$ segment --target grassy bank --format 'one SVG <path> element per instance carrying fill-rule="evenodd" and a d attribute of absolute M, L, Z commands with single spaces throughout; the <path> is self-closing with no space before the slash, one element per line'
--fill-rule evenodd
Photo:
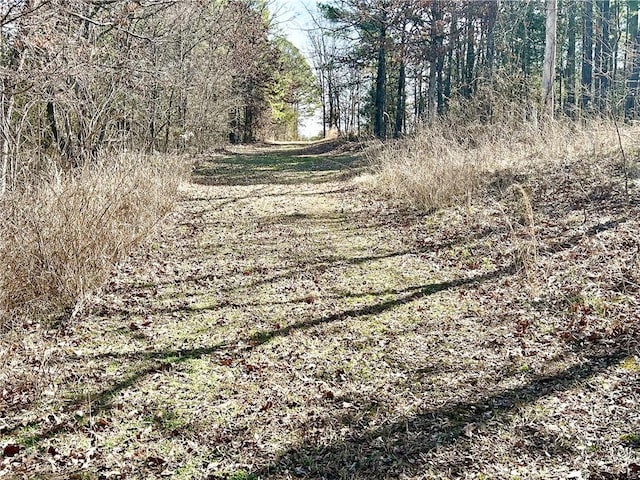
<path fill-rule="evenodd" d="M 551 122 L 543 126 L 522 123 L 502 125 L 458 124 L 442 121 L 425 126 L 413 137 L 389 144 L 378 152 L 373 160 L 375 171 L 374 183 L 377 188 L 394 199 L 429 210 L 467 202 L 474 196 L 486 194 L 488 187 L 499 187 L 523 177 L 555 171 L 568 163 L 583 162 L 582 170 L 601 168 L 603 158 L 609 163 L 618 163 L 620 168 L 624 167 L 620 147 L 620 141 L 627 155 L 629 174 L 637 173 L 638 127 L 620 126 L 620 139 L 614 122 L 591 122 L 581 125 L 565 122 Z"/>

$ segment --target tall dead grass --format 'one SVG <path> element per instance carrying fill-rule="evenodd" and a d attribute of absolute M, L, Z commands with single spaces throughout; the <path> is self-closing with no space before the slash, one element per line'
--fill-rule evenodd
<path fill-rule="evenodd" d="M 444 120 L 422 127 L 413 137 L 389 144 L 377 152 L 373 161 L 375 169 L 374 186 L 394 198 L 415 206 L 431 210 L 465 202 L 502 174 L 516 176 L 540 169 L 549 168 L 568 160 L 585 159 L 607 155 L 615 155 L 618 147 L 615 126 L 612 122 L 596 121 L 580 125 L 568 122 L 549 122 L 543 127 L 530 122 L 484 125 L 477 123 L 458 124 Z M 623 137 L 626 148 L 630 147 L 634 137 L 627 132 Z"/>
<path fill-rule="evenodd" d="M 0 199 L 0 326 L 8 324 L 8 319 L 29 313 L 50 318 L 72 310 L 79 300 L 102 282 L 115 264 L 131 251 L 172 207 L 179 184 L 186 170 L 177 159 L 153 157 L 133 154 L 124 154 L 111 158 L 104 158 L 89 166 L 73 172 L 63 172 L 51 166 L 48 172 L 21 184 L 20 188 Z"/>

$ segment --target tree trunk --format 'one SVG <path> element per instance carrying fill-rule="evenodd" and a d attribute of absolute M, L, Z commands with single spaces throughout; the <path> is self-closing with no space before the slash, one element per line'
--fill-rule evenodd
<path fill-rule="evenodd" d="M 584 23 L 583 34 L 583 52 L 581 78 L 581 107 L 583 112 L 588 110 L 591 106 L 593 75 L 593 0 L 585 0 L 583 6 L 583 19 Z"/>
<path fill-rule="evenodd" d="M 394 132 L 394 137 L 397 138 L 402 135 L 405 112 L 405 103 L 406 67 L 403 59 L 400 64 L 396 104 L 396 110 Z"/>
<path fill-rule="evenodd" d="M 64 141 L 60 136 L 55 114 L 55 106 L 54 102 L 50 100 L 51 101 L 47 101 L 46 110 L 46 114 L 49 125 L 54 142 L 60 152 L 64 152 Z"/>
<path fill-rule="evenodd" d="M 435 22 L 433 31 L 434 39 L 433 37 L 436 75 L 436 89 L 437 107 L 436 111 L 438 115 L 442 115 L 444 108 L 443 76 L 444 58 L 443 45 L 444 39 L 444 35 L 442 23 L 443 16 L 439 0 L 435 0 L 432 7 L 433 15 Z"/>
<path fill-rule="evenodd" d="M 472 17 L 470 16 L 467 21 L 467 28 L 466 57 L 463 75 L 464 79 L 463 94 L 465 98 L 471 98 L 473 90 L 473 85 L 474 81 L 473 74 L 475 63 L 475 50 L 474 46 L 475 42 L 475 29 L 474 29 Z"/>
<path fill-rule="evenodd" d="M 422 76 L 421 72 L 416 71 L 414 78 L 413 91 L 413 104 L 414 122 L 417 122 L 419 118 L 420 110 L 419 86 L 422 81 Z"/>
<path fill-rule="evenodd" d="M 439 47 L 440 52 L 437 58 L 436 63 L 436 79 L 437 101 L 437 112 L 439 116 L 443 115 L 445 110 L 444 103 L 444 80 L 443 76 L 444 62 L 444 56 L 441 51 L 442 46 Z M 442 42 L 442 39 L 439 40 Z"/>
<path fill-rule="evenodd" d="M 327 135 L 327 99 L 325 83 L 326 84 L 324 66 L 320 71 L 319 77 L 320 87 L 320 91 L 322 106 L 322 117 L 323 133 L 322 135 L 324 139 Z"/>
<path fill-rule="evenodd" d="M 564 79 L 566 94 L 566 99 L 564 107 L 565 114 L 572 118 L 575 116 L 576 94 L 575 88 L 576 62 L 576 5 L 575 1 L 571 0 L 568 6 L 567 12 L 568 20 L 567 60 Z"/>
<path fill-rule="evenodd" d="M 638 20 L 639 0 L 629 0 L 628 7 L 628 31 L 627 62 L 628 68 L 627 93 L 625 101 L 625 118 L 628 120 L 637 118 L 637 99 L 640 76 L 640 37 L 638 34 Z"/>
<path fill-rule="evenodd" d="M 542 97 L 543 111 L 548 117 L 552 119 L 554 114 L 554 88 L 556 42 L 557 20 L 557 0 L 546 0 L 546 29 L 545 52 L 543 68 L 542 87 Z"/>
<path fill-rule="evenodd" d="M 11 127 L 11 118 L 15 100 L 11 94 L 5 94 L 7 91 L 7 82 L 5 78 L 3 81 L 3 92 L 0 96 L 0 113 L 2 117 L 0 120 L 0 131 L 2 146 L 0 153 L 1 157 L 0 186 L 0 197 L 4 195 L 7 189 L 8 179 L 8 170 L 10 159 Z"/>
<path fill-rule="evenodd" d="M 445 107 L 446 111 L 451 95 L 453 74 L 453 69 L 454 57 L 453 52 L 455 47 L 457 56 L 458 48 L 458 22 L 456 10 L 454 9 L 451 20 L 451 32 L 447 56 L 447 64 L 445 77 L 443 91 Z"/>
<path fill-rule="evenodd" d="M 1 144 L 0 153 L 0 197 L 5 195 L 8 185 L 9 167 L 12 143 L 14 143 L 14 139 L 12 138 L 11 125 L 15 103 L 15 97 L 12 91 L 15 87 L 10 84 L 10 79 L 5 75 L 2 81 L 2 91 L 0 94 L 0 140 Z M 9 67 L 17 74 L 21 72 L 24 66 L 25 56 L 18 51 L 14 51 L 10 63 Z"/>
<path fill-rule="evenodd" d="M 328 121 L 328 126 L 330 130 L 336 126 L 336 114 L 335 97 L 334 80 L 333 73 L 329 72 L 327 79 L 328 95 L 329 104 Z"/>
<path fill-rule="evenodd" d="M 374 111 L 374 135 L 379 138 L 384 138 L 386 135 L 386 128 L 384 116 L 385 112 L 386 88 L 386 25 L 380 26 L 380 33 L 378 49 L 375 96 Z"/>
<path fill-rule="evenodd" d="M 487 30 L 486 53 L 486 66 L 488 78 L 491 81 L 493 77 L 495 58 L 495 27 L 497 19 L 498 9 L 498 0 L 490 0 L 488 7 Z"/>
<path fill-rule="evenodd" d="M 610 87 L 611 85 L 610 71 L 612 54 L 612 48 L 610 34 L 610 23 L 611 19 L 610 8 L 610 0 L 598 0 L 602 25 L 601 54 L 599 78 L 599 106 L 602 113 L 606 113 Z"/>
<path fill-rule="evenodd" d="M 165 130 L 164 147 L 164 153 L 167 153 L 169 149 L 170 134 L 172 123 L 172 115 L 174 92 L 175 94 L 173 87 L 170 92 L 168 103 L 167 112 L 167 118 Z M 186 138 L 188 137 L 183 137 L 184 139 L 182 143 L 181 148 L 186 149 Z M 183 130 L 182 134 L 184 135 L 187 133 Z"/>
<path fill-rule="evenodd" d="M 602 68 L 602 37 L 601 39 L 602 29 L 601 0 L 595 0 L 594 6 L 596 15 L 594 19 L 593 46 L 593 108 L 599 110 L 601 105 L 600 88 Z"/>
<path fill-rule="evenodd" d="M 428 117 L 429 121 L 433 121 L 437 114 L 437 88 L 436 84 L 437 76 L 436 62 L 432 61 L 430 65 L 429 76 L 429 80 L 427 96 L 427 107 Z"/>

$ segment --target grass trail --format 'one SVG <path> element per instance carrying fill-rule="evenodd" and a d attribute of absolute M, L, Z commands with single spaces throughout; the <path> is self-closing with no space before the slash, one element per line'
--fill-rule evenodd
<path fill-rule="evenodd" d="M 201 158 L 190 184 L 184 186 L 178 210 L 167 219 L 157 237 L 124 264 L 82 317 L 61 331 L 51 331 L 34 361 L 15 368 L 35 371 L 44 379 L 34 391 L 6 388 L 0 430 L 3 445 L 18 444 L 21 452 L 1 458 L 0 474 L 22 478 L 227 478 L 232 479 L 301 478 L 582 478 L 638 473 L 640 436 L 637 382 L 640 369 L 635 350 L 622 340 L 590 343 L 563 334 L 558 313 L 557 301 L 522 279 L 514 252 L 508 250 L 509 228 L 490 226 L 461 208 L 426 216 L 398 210 L 364 192 L 352 178 L 360 171 L 358 155 L 321 145 L 253 148 Z M 554 255 L 569 251 L 578 241 L 572 245 L 559 244 Z M 620 305 L 632 305 L 621 293 Z"/>

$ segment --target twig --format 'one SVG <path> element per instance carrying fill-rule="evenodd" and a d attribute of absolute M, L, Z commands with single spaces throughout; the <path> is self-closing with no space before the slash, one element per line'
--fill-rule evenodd
<path fill-rule="evenodd" d="M 111 29 L 115 29 L 137 39 L 144 40 L 150 42 L 154 40 L 149 37 L 135 33 L 128 29 L 117 26 L 114 22 L 101 22 L 97 20 L 87 17 L 71 10 L 67 10 L 68 14 L 81 20 L 89 23 L 95 26 L 107 28 Z"/>
<path fill-rule="evenodd" d="M 623 161 L 624 186 L 625 196 L 625 201 L 628 206 L 629 203 L 629 185 L 628 187 L 629 182 L 628 167 L 627 157 L 622 144 L 621 136 L 616 118 L 614 116 L 613 120 L 617 135 L 618 142 Z"/>

